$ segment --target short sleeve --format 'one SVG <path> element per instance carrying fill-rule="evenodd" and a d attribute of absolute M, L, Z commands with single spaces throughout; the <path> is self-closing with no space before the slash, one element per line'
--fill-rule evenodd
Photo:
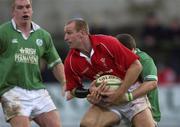
<path fill-rule="evenodd" d="M 141 73 L 141 78 L 142 76 L 143 81 L 154 81 L 158 80 L 157 75 L 157 69 L 152 59 L 147 59 L 143 60 L 143 61 L 144 62 L 140 61 L 143 67 L 143 69 Z"/>
<path fill-rule="evenodd" d="M 50 68 L 51 68 L 57 64 L 59 63 L 63 63 L 62 62 L 61 58 L 60 58 L 58 53 L 53 43 L 52 39 L 50 35 L 46 35 L 49 37 L 46 39 L 46 45 L 47 43 L 46 47 L 45 52 L 43 56 L 43 58 L 47 61 L 49 69 Z"/>

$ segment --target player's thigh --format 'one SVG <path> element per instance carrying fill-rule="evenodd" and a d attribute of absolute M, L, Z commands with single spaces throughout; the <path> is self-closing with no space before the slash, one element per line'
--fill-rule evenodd
<path fill-rule="evenodd" d="M 98 106 L 92 105 L 85 114 L 82 119 L 80 125 L 82 127 L 105 127 L 110 125 L 114 125 L 118 123 L 119 123 L 120 120 L 118 115 L 108 109 L 102 108 Z"/>
<path fill-rule="evenodd" d="M 16 87 L 14 87 L 14 88 L 4 93 L 1 97 L 1 101 L 2 107 L 6 121 L 9 122 L 12 118 L 16 117 L 16 119 L 23 117 L 24 118 L 29 118 L 30 116 L 31 111 L 33 106 L 32 101 L 29 101 L 29 98 L 25 95 L 24 91 L 26 90 Z M 18 117 L 19 116 L 20 116 L 22 117 Z"/>
<path fill-rule="evenodd" d="M 127 118 L 123 116 L 121 119 L 120 124 L 117 125 L 119 126 L 112 126 L 115 127 L 132 127 L 132 125 L 130 121 L 129 122 L 129 118 L 128 120 Z"/>
<path fill-rule="evenodd" d="M 29 117 L 21 116 L 16 116 L 12 118 L 9 120 L 9 124 L 10 123 L 12 127 L 30 127 L 30 122 Z"/>
<path fill-rule="evenodd" d="M 102 109 L 102 111 L 100 115 L 100 119 L 98 121 L 98 126 L 96 127 L 108 127 L 112 126 L 117 125 L 120 123 L 120 119 L 119 115 L 118 115 L 114 112 L 113 112 L 110 110 L 106 109 Z"/>
<path fill-rule="evenodd" d="M 149 108 L 146 108 L 146 109 L 140 112 L 133 117 L 132 122 L 134 127 L 155 127 L 155 125 L 151 112 Z"/>
<path fill-rule="evenodd" d="M 46 113 L 43 113 L 37 116 L 33 119 L 40 127 L 61 127 L 60 118 L 60 116 L 58 112 L 56 111 L 58 110 L 54 110 Z"/>
<path fill-rule="evenodd" d="M 82 118 L 80 124 L 81 127 L 88 127 L 95 126 L 95 125 L 97 122 L 99 118 L 101 110 L 100 109 L 100 108 L 94 105 L 91 105 Z"/>

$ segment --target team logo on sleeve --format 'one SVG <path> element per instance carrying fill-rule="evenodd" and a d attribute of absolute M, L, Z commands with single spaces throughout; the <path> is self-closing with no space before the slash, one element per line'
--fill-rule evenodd
<path fill-rule="evenodd" d="M 43 45 L 43 40 L 41 39 L 36 39 L 36 43 L 39 47 Z"/>

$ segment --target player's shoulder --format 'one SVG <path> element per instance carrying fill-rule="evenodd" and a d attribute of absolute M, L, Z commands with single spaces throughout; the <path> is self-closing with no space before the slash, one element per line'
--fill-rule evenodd
<path fill-rule="evenodd" d="M 7 29 L 11 27 L 11 22 L 9 21 L 7 22 L 6 22 L 0 25 L 0 31 L 2 31 L 9 30 Z"/>
<path fill-rule="evenodd" d="M 110 35 L 97 34 L 95 35 L 91 35 L 92 40 L 93 39 L 96 39 L 98 41 L 108 42 L 110 40 L 118 40 L 116 38 Z"/>
<path fill-rule="evenodd" d="M 73 61 L 71 60 L 74 60 L 77 55 L 78 57 L 78 54 L 76 50 L 74 49 L 70 49 L 70 50 L 67 55 L 65 61 L 65 63 L 69 63 Z"/>
<path fill-rule="evenodd" d="M 137 48 L 136 49 L 136 53 L 140 58 L 142 60 L 152 60 L 152 57 L 147 53 Z"/>
<path fill-rule="evenodd" d="M 33 31 L 35 31 L 36 34 L 39 34 L 43 36 L 51 36 L 49 32 L 45 29 L 39 26 L 39 25 L 32 21 L 32 25 Z"/>
<path fill-rule="evenodd" d="M 11 22 L 9 21 L 7 22 L 6 22 L 0 25 L 0 38 L 5 38 L 3 39 L 10 37 L 8 35 L 13 32 L 13 27 Z"/>
<path fill-rule="evenodd" d="M 102 45 L 108 48 L 114 47 L 115 46 L 119 44 L 118 40 L 114 37 L 109 35 L 95 34 L 97 35 L 91 35 L 90 38 L 93 43 L 93 45 Z"/>
<path fill-rule="evenodd" d="M 39 33 L 40 33 L 45 36 L 51 36 L 49 32 L 45 29 L 40 27 L 40 29 L 39 27 L 36 31 Z"/>

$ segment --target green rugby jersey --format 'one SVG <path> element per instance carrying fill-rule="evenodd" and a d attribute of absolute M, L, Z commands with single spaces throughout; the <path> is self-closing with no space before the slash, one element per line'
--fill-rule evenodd
<path fill-rule="evenodd" d="M 11 21 L 1 25 L 0 28 L 0 96 L 5 92 L 10 89 L 16 86 L 18 86 L 22 88 L 30 90 L 35 89 L 40 89 L 45 88 L 45 87 L 42 82 L 41 74 L 40 69 L 40 58 L 42 58 L 46 60 L 50 68 L 57 64 L 61 62 L 61 60 L 55 48 L 51 37 L 49 33 L 43 29 L 33 22 L 32 23 L 32 29 L 28 38 L 27 38 L 22 34 L 20 30 L 16 29 L 16 25 L 14 21 L 14 20 Z"/>
<path fill-rule="evenodd" d="M 151 81 L 158 80 L 157 75 L 157 69 L 155 64 L 153 60 L 148 54 L 144 52 L 139 49 L 136 48 L 135 53 L 140 57 L 140 61 L 143 67 L 143 69 L 140 75 L 140 80 L 144 82 L 145 81 Z M 147 94 L 149 100 L 152 108 L 152 114 L 155 121 L 159 122 L 161 118 L 161 114 L 159 106 L 158 90 L 157 88 Z"/>

